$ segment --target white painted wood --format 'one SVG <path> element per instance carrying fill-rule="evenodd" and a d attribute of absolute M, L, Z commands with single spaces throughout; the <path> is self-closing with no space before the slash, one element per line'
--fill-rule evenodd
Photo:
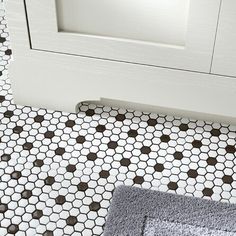
<path fill-rule="evenodd" d="M 225 75 L 232 76 L 236 76 L 236 0 L 223 0 L 220 14 L 218 31 L 213 62 L 212 69 L 212 73 Z"/>
<path fill-rule="evenodd" d="M 66 0 L 56 0 L 58 25 L 59 31 L 66 32 L 71 32 L 90 35 L 105 36 L 116 38 L 136 40 L 149 42 L 166 44 L 176 46 L 184 46 L 187 27 L 190 0 L 108 0 Z"/>
<path fill-rule="evenodd" d="M 236 104 L 236 79 L 220 76 L 169 69 L 140 65 L 88 58 L 49 52 L 44 52 L 30 49 L 23 0 L 12 0 L 8 2 L 8 22 L 10 29 L 10 33 L 15 61 L 11 63 L 9 70 L 13 90 L 14 100 L 17 104 L 28 105 L 35 107 L 42 107 L 55 110 L 61 110 L 69 112 L 74 112 L 77 104 L 82 101 L 88 100 L 90 101 L 103 99 L 124 101 L 126 105 L 132 103 L 141 104 L 138 109 L 147 110 L 152 106 L 152 111 L 174 111 L 174 114 L 191 116 L 197 118 L 206 119 L 216 121 L 224 121 L 228 123 L 236 123 L 236 109 L 232 109 Z"/>
<path fill-rule="evenodd" d="M 209 73 L 210 69 L 217 22 L 217 18 L 220 4 L 220 0 L 190 0 L 185 39 L 184 46 L 179 46 L 177 40 L 175 44 L 164 44 L 134 40 L 82 34 L 78 33 L 58 32 L 57 12 L 56 7 L 57 0 L 26 0 L 32 44 L 33 48 L 36 49 L 52 51 L 93 57 L 144 64 L 189 70 L 200 71 Z M 127 21 L 131 21 L 134 13 L 132 13 L 122 20 L 124 25 Z M 75 4 L 74 0 L 60 0 L 66 2 L 63 4 Z M 113 0 L 109 0 L 111 5 Z M 91 22 L 95 21 L 92 18 Z M 111 25 L 111 22 L 106 23 Z M 76 3 L 75 8 L 78 7 Z"/>

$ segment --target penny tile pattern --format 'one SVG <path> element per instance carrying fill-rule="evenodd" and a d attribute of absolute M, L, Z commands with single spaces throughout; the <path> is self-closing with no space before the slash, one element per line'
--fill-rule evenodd
<path fill-rule="evenodd" d="M 81 104 L 79 114 L 70 114 L 62 112 L 14 105 L 10 82 L 7 73 L 8 63 L 12 56 L 5 16 L 0 18 L 0 136 L 0 235 L 21 235 L 66 236 L 73 235 L 92 236 L 101 235 L 112 196 L 115 187 L 122 184 L 129 185 L 226 202 L 236 203 L 236 127 L 228 125 L 183 118 L 89 104 Z"/>

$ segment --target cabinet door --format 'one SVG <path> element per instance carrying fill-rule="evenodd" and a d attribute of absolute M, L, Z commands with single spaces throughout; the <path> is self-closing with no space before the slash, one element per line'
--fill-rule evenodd
<path fill-rule="evenodd" d="M 81 56 L 158 66 L 206 72 L 210 71 L 211 62 L 215 36 L 217 23 L 217 19 L 220 5 L 220 0 L 98 0 L 26 0 L 26 4 L 32 49 L 44 50 Z"/>
<path fill-rule="evenodd" d="M 219 23 L 216 41 L 215 51 L 214 53 L 212 69 L 212 73 L 217 74 L 232 76 L 236 76 L 236 0 L 223 0 L 222 3 L 220 15 L 219 19 Z"/>

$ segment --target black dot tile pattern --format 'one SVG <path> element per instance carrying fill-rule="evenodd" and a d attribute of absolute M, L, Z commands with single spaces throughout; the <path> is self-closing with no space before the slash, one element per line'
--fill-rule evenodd
<path fill-rule="evenodd" d="M 1 159 L 1 161 L 5 161 L 6 162 L 10 160 L 11 158 L 12 157 L 8 154 L 2 154 Z"/>
<path fill-rule="evenodd" d="M 160 172 L 162 172 L 164 169 L 164 165 L 162 164 L 157 163 L 154 167 L 155 171 Z"/>
<path fill-rule="evenodd" d="M 12 50 L 11 49 L 7 49 L 5 52 L 5 55 L 9 55 L 9 57 L 12 53 Z"/>
<path fill-rule="evenodd" d="M 195 148 L 201 148 L 202 144 L 203 143 L 199 140 L 195 140 L 192 142 L 192 146 Z"/>
<path fill-rule="evenodd" d="M 12 224 L 7 227 L 7 232 L 10 234 L 16 234 L 19 230 L 19 229 L 18 225 L 14 224 Z"/>
<path fill-rule="evenodd" d="M 13 111 L 7 110 L 8 111 L 4 112 L 4 117 L 9 118 L 10 118 L 14 115 Z"/>
<path fill-rule="evenodd" d="M 154 126 L 154 128 L 157 124 L 157 120 L 156 119 L 152 119 L 150 118 L 147 122 L 149 126 Z"/>
<path fill-rule="evenodd" d="M 125 166 L 128 167 L 131 163 L 130 159 L 126 158 L 122 158 L 120 162 L 121 166 Z"/>
<path fill-rule="evenodd" d="M 164 142 L 168 143 L 170 141 L 170 137 L 167 135 L 162 135 L 161 138 L 160 138 L 162 142 Z"/>
<path fill-rule="evenodd" d="M 99 173 L 100 178 L 108 178 L 110 174 L 109 171 L 103 170 Z"/>
<path fill-rule="evenodd" d="M 109 149 L 116 149 L 118 147 L 118 143 L 114 141 L 110 141 L 107 146 L 108 146 Z"/>
<path fill-rule="evenodd" d="M 228 184 L 232 184 L 234 180 L 233 181 L 233 177 L 229 175 L 225 175 L 222 179 L 224 183 Z"/>
<path fill-rule="evenodd" d="M 55 135 L 56 134 L 52 131 L 48 131 L 44 133 L 44 137 L 50 139 L 52 139 Z"/>
<path fill-rule="evenodd" d="M 53 231 L 47 230 L 43 233 L 43 236 L 54 236 L 54 235 Z"/>
<path fill-rule="evenodd" d="M 73 226 L 76 225 L 77 221 L 78 222 L 76 217 L 74 216 L 69 216 L 66 221 L 67 225 Z"/>
<path fill-rule="evenodd" d="M 67 125 L 65 126 L 71 128 L 75 125 L 75 121 L 71 120 L 67 120 L 69 121 L 66 121 L 65 125 Z"/>
<path fill-rule="evenodd" d="M 84 103 L 80 103 L 78 115 L 57 111 L 51 111 L 24 106 L 14 105 L 11 86 L 7 71 L 9 61 L 15 53 L 11 51 L 5 17 L 0 17 L 0 131 L 0 236 L 33 236 L 31 235 L 56 236 L 97 236 L 102 235 L 103 228 L 114 189 L 118 186 L 123 184 L 156 190 L 232 203 L 236 203 L 236 126 L 229 125 L 143 112 Z"/>
<path fill-rule="evenodd" d="M 215 166 L 217 163 L 217 159 L 213 157 L 209 157 L 207 160 L 207 164 L 210 166 Z"/>
<path fill-rule="evenodd" d="M 190 179 L 191 178 L 195 178 L 199 175 L 198 174 L 197 170 L 191 169 L 187 172 L 187 173 Z"/>
<path fill-rule="evenodd" d="M 99 132 L 103 133 L 106 129 L 105 125 L 99 125 L 96 127 L 96 131 Z"/>
<path fill-rule="evenodd" d="M 42 115 L 38 115 L 34 117 L 34 121 L 38 123 L 40 123 L 44 121 L 44 117 Z"/>
<path fill-rule="evenodd" d="M 8 208 L 7 204 L 4 204 L 0 203 L 0 213 L 3 213 L 1 214 L 5 213 L 8 209 Z"/>
<path fill-rule="evenodd" d="M 55 182 L 55 178 L 51 176 L 49 176 L 45 179 L 44 183 L 45 181 L 45 185 L 53 185 Z"/>
<path fill-rule="evenodd" d="M 29 199 L 32 195 L 32 191 L 30 190 L 24 190 L 21 194 L 21 198 L 25 199 Z"/>
<path fill-rule="evenodd" d="M 93 202 L 89 205 L 89 209 L 92 211 L 96 211 L 97 212 L 101 207 L 100 203 L 98 202 Z"/>
<path fill-rule="evenodd" d="M 180 152 L 176 151 L 173 155 L 176 160 L 182 160 L 183 156 L 184 155 Z"/>
<path fill-rule="evenodd" d="M 42 167 L 44 164 L 43 160 L 37 159 L 39 160 L 36 159 L 33 163 L 34 166 L 38 167 Z"/>
<path fill-rule="evenodd" d="M 203 195 L 209 197 L 211 197 L 213 194 L 214 193 L 212 189 L 210 188 L 204 188 L 203 191 Z"/>
<path fill-rule="evenodd" d="M 56 204 L 63 205 L 66 201 L 65 196 L 60 195 L 57 197 L 56 198 L 55 200 Z"/>
<path fill-rule="evenodd" d="M 30 151 L 33 147 L 33 144 L 29 142 L 27 142 L 23 144 L 23 149 L 26 150 Z"/>
<path fill-rule="evenodd" d="M 93 109 L 89 109 L 85 112 L 86 116 L 92 116 L 96 113 L 95 112 Z"/>
<path fill-rule="evenodd" d="M 140 151 L 141 151 L 142 154 L 149 154 L 151 152 L 151 148 L 147 146 L 143 146 Z"/>
<path fill-rule="evenodd" d="M 71 164 L 66 167 L 67 172 L 72 172 L 72 173 L 76 171 L 76 166 L 75 165 L 71 165 Z"/>
<path fill-rule="evenodd" d="M 167 185 L 170 190 L 177 190 L 178 186 L 179 185 L 175 182 L 169 182 L 168 185 Z"/>
<path fill-rule="evenodd" d="M 76 138 L 76 142 L 82 144 L 86 141 L 85 137 L 80 135 Z"/>
<path fill-rule="evenodd" d="M 221 131 L 218 129 L 214 129 L 214 127 L 211 131 L 211 135 L 214 136 L 215 136 L 217 137 L 221 135 Z"/>
<path fill-rule="evenodd" d="M 115 116 L 116 121 L 124 121 L 126 119 L 125 114 L 119 114 Z"/>
<path fill-rule="evenodd" d="M 2 37 L 0 37 L 0 43 L 4 43 L 6 40 L 6 38 Z"/>
<path fill-rule="evenodd" d="M 87 156 L 87 160 L 94 161 L 98 158 L 96 153 L 90 152 Z"/>
<path fill-rule="evenodd" d="M 13 129 L 13 133 L 19 134 L 23 131 L 23 127 L 19 126 L 15 126 Z"/>
<path fill-rule="evenodd" d="M 131 137 L 135 138 L 138 134 L 137 130 L 131 129 L 128 131 L 128 136 Z"/>
<path fill-rule="evenodd" d="M 0 96 L 0 102 L 1 104 L 4 100 L 5 102 L 5 96 Z"/>
<path fill-rule="evenodd" d="M 11 173 L 11 179 L 16 179 L 17 180 L 22 176 L 21 173 L 22 172 L 16 171 L 15 171 Z"/>
<path fill-rule="evenodd" d="M 60 147 L 59 147 L 55 150 L 55 154 L 58 155 L 63 155 L 65 153 L 65 149 Z"/>
<path fill-rule="evenodd" d="M 78 191 L 82 191 L 85 192 L 88 188 L 88 184 L 85 182 L 80 182 L 78 185 Z"/>
<path fill-rule="evenodd" d="M 32 214 L 32 218 L 35 219 L 40 219 L 43 215 L 43 211 L 41 210 L 35 210 Z"/>
<path fill-rule="evenodd" d="M 227 145 L 225 149 L 227 153 L 232 153 L 232 154 L 236 152 L 236 147 L 233 145 Z"/>
<path fill-rule="evenodd" d="M 143 184 L 144 180 L 145 179 L 141 176 L 136 176 L 133 180 L 135 184 L 139 184 L 139 185 Z"/>
<path fill-rule="evenodd" d="M 181 123 L 179 127 L 180 131 L 187 131 L 189 129 L 188 124 L 186 124 L 182 123 L 182 125 Z"/>

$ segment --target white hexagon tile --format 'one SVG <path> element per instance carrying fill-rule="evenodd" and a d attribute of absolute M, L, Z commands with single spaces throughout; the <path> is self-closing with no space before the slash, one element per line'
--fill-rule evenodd
<path fill-rule="evenodd" d="M 134 185 L 140 187 L 234 203 L 236 202 L 236 127 L 232 126 L 189 119 L 93 105 L 82 104 L 78 114 L 70 114 L 58 111 L 50 111 L 28 107 L 19 106 L 14 104 L 10 83 L 7 73 L 8 62 L 11 57 L 11 52 L 5 18 L 1 16 L 0 35 L 0 68 L 1 72 L 0 87 L 0 235 L 25 235 L 29 236 L 36 235 L 50 236 L 71 235 L 78 235 L 89 236 L 102 234 L 103 228 L 114 188 L 119 185 Z"/>

